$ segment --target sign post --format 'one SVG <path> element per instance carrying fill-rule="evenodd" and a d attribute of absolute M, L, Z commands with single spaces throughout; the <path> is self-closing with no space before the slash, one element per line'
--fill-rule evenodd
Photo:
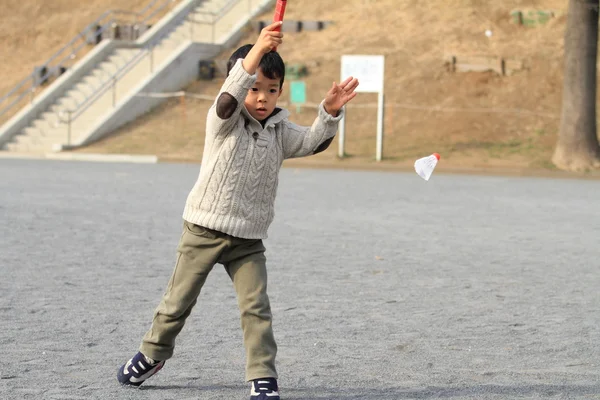
<path fill-rule="evenodd" d="M 365 55 L 343 55 L 341 61 L 341 81 L 351 76 L 358 78 L 359 82 L 356 92 L 371 93 L 378 93 L 377 132 L 376 155 L 376 160 L 381 161 L 383 154 L 383 131 L 384 115 L 384 83 L 385 57 L 382 55 L 375 56 Z M 342 159 L 345 155 L 344 149 L 345 135 L 345 117 L 340 121 L 339 130 L 339 145 L 338 156 Z"/>

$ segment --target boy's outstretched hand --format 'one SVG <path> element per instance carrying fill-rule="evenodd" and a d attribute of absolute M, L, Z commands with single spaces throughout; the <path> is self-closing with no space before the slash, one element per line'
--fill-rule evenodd
<path fill-rule="evenodd" d="M 328 92 L 324 101 L 325 110 L 334 117 L 338 115 L 339 110 L 346 104 L 356 96 L 355 90 L 359 84 L 358 79 L 352 77 L 351 76 L 338 85 L 334 81 L 332 88 Z"/>

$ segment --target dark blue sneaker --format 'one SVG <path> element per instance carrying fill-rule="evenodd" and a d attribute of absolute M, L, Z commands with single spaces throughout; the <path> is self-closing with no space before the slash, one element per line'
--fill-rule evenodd
<path fill-rule="evenodd" d="M 139 386 L 146 380 L 158 372 L 164 365 L 166 361 L 155 361 L 145 356 L 140 352 L 139 352 L 118 370 L 117 377 L 118 381 L 123 385 L 130 386 Z"/>
<path fill-rule="evenodd" d="M 277 380 L 273 378 L 260 378 L 252 381 L 251 385 L 251 400 L 281 400 L 278 392 L 278 387 Z"/>

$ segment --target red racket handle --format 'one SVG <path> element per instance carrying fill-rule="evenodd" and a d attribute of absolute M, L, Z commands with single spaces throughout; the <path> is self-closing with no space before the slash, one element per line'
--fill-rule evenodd
<path fill-rule="evenodd" d="M 284 18 L 285 11 L 287 3 L 287 0 L 277 0 L 275 12 L 273 20 L 273 22 L 282 22 Z M 281 26 L 277 28 L 276 27 L 275 31 L 281 31 Z M 277 51 L 277 47 L 276 47 L 272 50 Z"/>

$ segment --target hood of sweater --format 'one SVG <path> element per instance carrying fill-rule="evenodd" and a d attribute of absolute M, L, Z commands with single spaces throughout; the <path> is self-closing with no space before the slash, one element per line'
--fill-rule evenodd
<path fill-rule="evenodd" d="M 282 108 L 276 107 L 271 115 L 264 120 L 263 121 L 259 121 L 252 117 L 248 111 L 245 106 L 243 106 L 241 112 L 248 124 L 259 126 L 263 129 L 269 126 L 274 126 L 290 116 L 290 114 L 288 110 Z"/>

